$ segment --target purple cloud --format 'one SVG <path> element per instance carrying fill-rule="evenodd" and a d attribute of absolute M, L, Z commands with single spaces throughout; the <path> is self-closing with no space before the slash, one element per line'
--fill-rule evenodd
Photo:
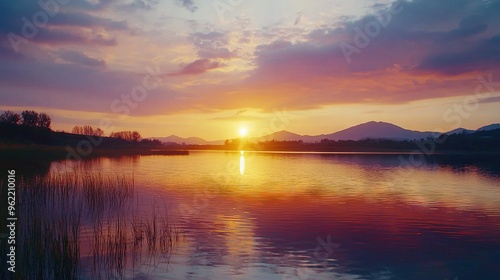
<path fill-rule="evenodd" d="M 74 51 L 62 51 L 60 52 L 59 53 L 59 57 L 68 62 L 78 64 L 85 66 L 101 68 L 105 67 L 106 65 L 105 61 L 101 59 L 97 59 L 89 57 L 87 55 Z"/>
<path fill-rule="evenodd" d="M 209 70 L 219 68 L 223 65 L 216 61 L 212 61 L 208 59 L 199 59 L 195 61 L 183 66 L 182 69 L 176 72 L 170 73 L 169 76 L 194 75 L 201 74 Z"/>
<path fill-rule="evenodd" d="M 60 13 L 55 16 L 50 20 L 50 24 L 56 26 L 66 26 L 89 27 L 102 27 L 106 29 L 123 30 L 127 29 L 128 26 L 127 21 L 116 21 L 99 17 L 93 16 L 92 15 L 79 12 L 77 13 L 74 12 L 70 13 Z"/>

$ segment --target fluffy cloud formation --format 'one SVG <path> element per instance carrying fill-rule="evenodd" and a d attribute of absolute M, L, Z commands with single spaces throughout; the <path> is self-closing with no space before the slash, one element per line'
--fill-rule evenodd
<path fill-rule="evenodd" d="M 160 74 L 162 81 L 131 114 L 168 114 L 189 111 L 208 112 L 246 108 L 268 111 L 286 106 L 290 110 L 305 110 L 337 104 L 400 104 L 412 101 L 470 94 L 477 86 L 477 76 L 491 74 L 497 80 L 500 73 L 500 1 L 446 0 L 416 0 L 373 5 L 360 17 L 333 16 L 320 9 L 287 14 L 287 10 L 275 10 L 286 15 L 275 20 L 267 17 L 269 7 L 256 3 L 247 3 L 254 13 L 243 14 L 244 8 L 236 7 L 225 14 L 230 23 L 221 22 L 213 6 L 191 1 L 132 0 L 125 4 L 110 0 L 93 2 L 75 0 L 60 6 L 54 16 L 49 15 L 46 24 L 41 24 L 29 39 L 22 34 L 28 32 L 35 14 L 43 10 L 36 2 L 19 4 L 16 0 L 0 2 L 0 61 L 1 100 L 3 104 L 42 106 L 93 111 L 109 112 L 111 103 L 141 83 L 145 75 L 158 66 L 150 61 L 156 57 L 164 57 Z M 18 52 L 12 46 L 9 34 L 17 34 Z M 290 7 L 302 7 L 300 1 L 290 1 Z M 262 22 L 273 22 L 262 27 Z"/>
<path fill-rule="evenodd" d="M 10 0 L 0 3 L 0 16 L 3 21 L 0 28 L 0 56 L 9 57 L 21 57 L 30 58 L 34 62 L 41 56 L 47 55 L 57 48 L 78 47 L 92 48 L 117 46 L 118 42 L 116 38 L 117 34 L 130 31 L 126 20 L 108 18 L 100 14 L 111 5 L 112 1 L 99 1 L 93 4 L 83 1 L 67 2 L 47 1 L 20 3 Z"/>
<path fill-rule="evenodd" d="M 279 88 L 273 91 L 274 99 L 297 108 L 317 107 L 329 104 L 365 102 L 372 103 L 398 103 L 416 100 L 470 94 L 477 84 L 477 75 L 483 73 L 498 73 L 500 62 L 500 19 L 496 15 L 500 10 L 500 1 L 438 1 L 420 0 L 399 2 L 354 21 L 344 21 L 340 27 L 314 29 L 306 36 L 307 40 L 292 42 L 283 40 L 257 46 L 255 62 L 257 67 L 245 84 L 253 92 L 265 92 L 268 87 Z M 342 49 L 343 45 L 352 47 L 354 51 L 346 52 Z M 396 8 L 401 12 L 395 13 L 386 12 Z M 289 97 L 278 98 L 281 93 Z"/>

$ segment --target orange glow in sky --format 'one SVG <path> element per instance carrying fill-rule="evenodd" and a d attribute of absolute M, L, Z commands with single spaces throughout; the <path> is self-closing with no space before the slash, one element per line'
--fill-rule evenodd
<path fill-rule="evenodd" d="M 284 130 L 307 135 L 329 134 L 364 122 L 384 121 L 412 130 L 445 132 L 460 127 L 472 129 L 499 122 L 498 105 L 500 101 L 500 57 L 497 51 L 500 21 L 490 1 L 463 1 L 450 11 L 448 5 L 429 0 L 415 1 L 383 0 L 374 5 L 370 0 L 310 1 L 291 0 L 261 1 L 240 1 L 228 10 L 216 10 L 211 1 L 149 1 L 145 4 L 98 1 L 70 2 L 59 7 L 58 13 L 29 38 L 24 38 L 21 18 L 28 17 L 41 8 L 34 2 L 19 6 L 6 4 L 1 9 L 5 27 L 0 30 L 0 110 L 37 110 L 51 115 L 53 129 L 69 131 L 76 125 L 98 126 L 104 119 L 111 122 L 114 130 L 137 130 L 145 137 L 162 137 L 172 135 L 218 140 L 240 137 L 252 137 L 263 129 L 271 131 Z M 285 125 L 277 126 L 274 118 L 286 119 Z M 242 123 L 248 124 L 251 130 L 243 131 Z M 429 12 L 422 21 L 422 9 Z"/>

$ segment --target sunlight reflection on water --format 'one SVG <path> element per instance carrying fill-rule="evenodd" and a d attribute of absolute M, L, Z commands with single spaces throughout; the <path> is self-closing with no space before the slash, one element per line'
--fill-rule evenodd
<path fill-rule="evenodd" d="M 171 270 L 151 273 L 149 278 L 196 279 L 254 278 L 259 279 L 378 279 L 452 279 L 457 276 L 472 280 L 478 269 L 491 276 L 500 274 L 500 178 L 488 164 L 468 164 L 433 161 L 421 168 L 400 167 L 396 155 L 359 155 L 238 152 L 191 152 L 190 156 L 176 157 L 154 156 L 114 159 L 101 158 L 90 163 L 78 163 L 77 169 L 93 172 L 133 174 L 140 197 L 140 205 L 147 208 L 153 199 L 167 199 L 176 223 L 185 233 L 186 239 L 175 251 L 171 260 Z M 323 248 L 318 254 L 318 239 L 328 237 L 341 246 L 330 251 Z M 187 210 L 182 210 L 178 205 L 185 205 Z"/>

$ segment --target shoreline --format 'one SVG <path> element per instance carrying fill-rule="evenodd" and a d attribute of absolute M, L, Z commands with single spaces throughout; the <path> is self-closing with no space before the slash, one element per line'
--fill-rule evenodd
<path fill-rule="evenodd" d="M 264 149 L 260 150 L 250 149 L 228 149 L 223 146 L 198 147 L 189 145 L 181 147 L 163 147 L 165 148 L 157 147 L 152 148 L 140 147 L 118 147 L 96 148 L 87 156 L 82 157 L 82 159 L 100 157 L 111 157 L 149 155 L 167 156 L 188 155 L 192 152 L 202 151 L 211 152 L 230 152 L 239 153 L 243 151 L 247 153 L 304 154 L 344 155 L 410 155 L 423 154 L 427 156 L 451 155 L 462 156 L 496 156 L 500 155 L 500 151 L 438 151 L 430 153 L 425 153 L 417 149 L 411 150 L 396 150 L 384 149 L 380 150 L 368 149 L 354 149 L 346 150 L 342 149 L 336 150 L 324 150 L 306 149 L 302 150 L 296 149 Z M 33 158 L 46 157 L 54 159 L 66 159 L 68 152 L 65 147 L 33 144 L 9 143 L 4 143 L 0 142 L 0 155 L 6 159 L 13 157 L 31 157 Z"/>

